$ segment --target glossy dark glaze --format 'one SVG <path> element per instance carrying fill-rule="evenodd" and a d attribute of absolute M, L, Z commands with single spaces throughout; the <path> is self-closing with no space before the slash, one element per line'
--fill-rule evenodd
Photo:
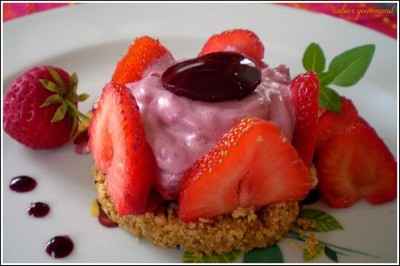
<path fill-rule="evenodd" d="M 209 102 L 217 102 L 231 100 L 239 100 L 252 93 L 261 81 L 261 73 L 254 62 L 240 54 L 233 52 L 215 52 L 196 58 L 183 61 L 176 64 L 168 68 L 162 75 L 162 81 L 163 87 L 175 94 L 180 96 L 184 96 L 193 100 L 197 100 Z"/>

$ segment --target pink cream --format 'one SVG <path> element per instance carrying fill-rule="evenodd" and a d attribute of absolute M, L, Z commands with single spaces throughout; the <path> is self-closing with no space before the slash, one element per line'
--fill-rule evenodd
<path fill-rule="evenodd" d="M 273 68 L 265 67 L 262 71 L 262 82 L 252 94 L 239 101 L 231 101 L 212 103 L 196 101 L 176 95 L 163 88 L 160 77 L 165 69 L 176 62 L 170 57 L 163 57 L 146 72 L 142 80 L 127 85 L 137 101 L 142 117 L 148 142 L 152 148 L 160 170 L 160 178 L 157 183 L 157 188 L 164 198 L 172 199 L 177 196 L 181 179 L 184 172 L 192 166 L 194 162 L 211 149 L 222 135 L 230 129 L 237 121 L 246 116 L 256 116 L 266 120 L 275 121 L 280 127 L 284 135 L 291 141 L 295 122 L 295 118 L 291 103 L 289 86 L 290 80 L 289 69 L 283 65 Z"/>

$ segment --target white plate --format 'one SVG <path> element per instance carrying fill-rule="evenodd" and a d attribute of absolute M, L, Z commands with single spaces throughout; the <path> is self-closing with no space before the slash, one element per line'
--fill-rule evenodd
<path fill-rule="evenodd" d="M 80 87 L 91 94 L 91 99 L 82 107 L 86 111 L 98 96 L 105 82 L 109 80 L 117 59 L 123 54 L 129 43 L 135 36 L 146 34 L 156 36 L 178 57 L 191 57 L 197 54 L 201 46 L 210 34 L 237 27 L 249 28 L 255 31 L 266 44 L 266 62 L 272 65 L 282 63 L 291 67 L 292 76 L 302 71 L 301 58 L 305 48 L 312 40 L 320 43 L 329 57 L 352 47 L 367 43 L 376 43 L 376 55 L 364 79 L 354 87 L 339 91 L 354 100 L 360 112 L 378 131 L 393 153 L 397 155 L 397 112 L 396 69 L 396 42 L 381 34 L 353 24 L 327 16 L 269 4 L 82 4 L 25 17 L 4 24 L 4 67 L 3 78 L 5 87 L 17 74 L 31 66 L 39 64 L 53 64 L 78 73 L 80 78 Z M 76 247 L 70 256 L 58 262 L 179 262 L 181 253 L 177 251 L 158 248 L 142 240 L 138 240 L 122 230 L 103 228 L 90 214 L 89 209 L 95 193 L 90 172 L 91 156 L 77 156 L 71 146 L 51 151 L 31 151 L 4 135 L 3 182 L 3 247 L 4 262 L 56 262 L 43 251 L 46 241 L 55 234 L 69 234 L 74 240 Z M 339 219 L 346 230 L 320 234 L 318 238 L 343 246 L 377 255 L 381 258 L 358 256 L 340 257 L 340 261 L 369 261 L 394 262 L 396 258 L 396 216 L 397 202 L 374 206 L 361 202 L 348 209 L 333 210 L 322 204 L 318 205 Z M 26 174 L 36 177 L 40 185 L 31 193 L 19 194 L 11 192 L 7 186 L 11 177 Z M 34 219 L 27 216 L 26 209 L 30 202 L 38 200 L 49 202 L 51 206 L 51 214 L 45 219 Z M 286 240 L 280 243 L 286 262 L 302 262 L 301 251 Z M 316 261 L 329 261 L 324 256 Z"/>

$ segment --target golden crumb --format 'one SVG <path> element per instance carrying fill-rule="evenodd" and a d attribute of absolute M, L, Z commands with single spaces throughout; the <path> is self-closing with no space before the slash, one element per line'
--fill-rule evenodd
<path fill-rule="evenodd" d="M 197 222 L 185 223 L 178 218 L 176 211 L 176 205 L 167 207 L 159 210 L 155 213 L 146 213 L 142 215 L 130 215 L 122 216 L 118 215 L 112 202 L 106 192 L 105 177 L 101 173 L 97 173 L 95 182 L 97 190 L 97 194 L 98 200 L 106 214 L 122 228 L 130 232 L 137 237 L 142 237 L 148 239 L 155 245 L 168 248 L 175 248 L 179 246 L 184 250 L 192 252 L 197 255 L 208 254 L 206 255 L 219 254 L 236 250 L 247 251 L 257 247 L 264 247 L 272 245 L 285 236 L 295 222 L 299 212 L 299 206 L 297 201 L 271 204 L 259 210 L 239 208 L 229 215 L 223 215 L 210 219 L 201 219 Z"/>
<path fill-rule="evenodd" d="M 99 206 L 97 201 L 96 199 L 92 201 L 90 209 L 90 212 L 93 217 L 98 217 L 99 215 Z"/>
<path fill-rule="evenodd" d="M 305 231 L 315 230 L 317 225 L 315 221 L 305 218 L 298 218 L 296 221 L 297 226 L 301 229 Z"/>
<path fill-rule="evenodd" d="M 305 249 L 308 253 L 310 257 L 315 257 L 317 254 L 318 253 L 319 241 L 316 237 L 315 234 L 311 233 L 310 233 L 305 240 Z"/>

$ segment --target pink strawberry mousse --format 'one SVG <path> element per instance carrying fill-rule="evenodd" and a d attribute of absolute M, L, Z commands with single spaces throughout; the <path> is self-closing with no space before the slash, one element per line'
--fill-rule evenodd
<path fill-rule="evenodd" d="M 246 116 L 254 116 L 276 122 L 281 128 L 283 133 L 290 141 L 294 130 L 295 118 L 291 103 L 289 86 L 290 80 L 289 69 L 283 65 L 273 68 L 266 67 L 262 69 L 262 81 L 253 93 L 241 100 L 212 103 L 197 101 L 178 96 L 163 88 L 161 81 L 163 71 L 176 62 L 169 56 L 165 56 L 151 66 L 141 80 L 127 85 L 137 101 L 142 117 L 148 142 L 152 148 L 160 170 L 160 178 L 157 183 L 157 188 L 164 198 L 169 199 L 176 198 L 183 173 L 194 164 L 194 162 L 211 149 L 222 135 L 230 129 L 235 122 Z"/>

